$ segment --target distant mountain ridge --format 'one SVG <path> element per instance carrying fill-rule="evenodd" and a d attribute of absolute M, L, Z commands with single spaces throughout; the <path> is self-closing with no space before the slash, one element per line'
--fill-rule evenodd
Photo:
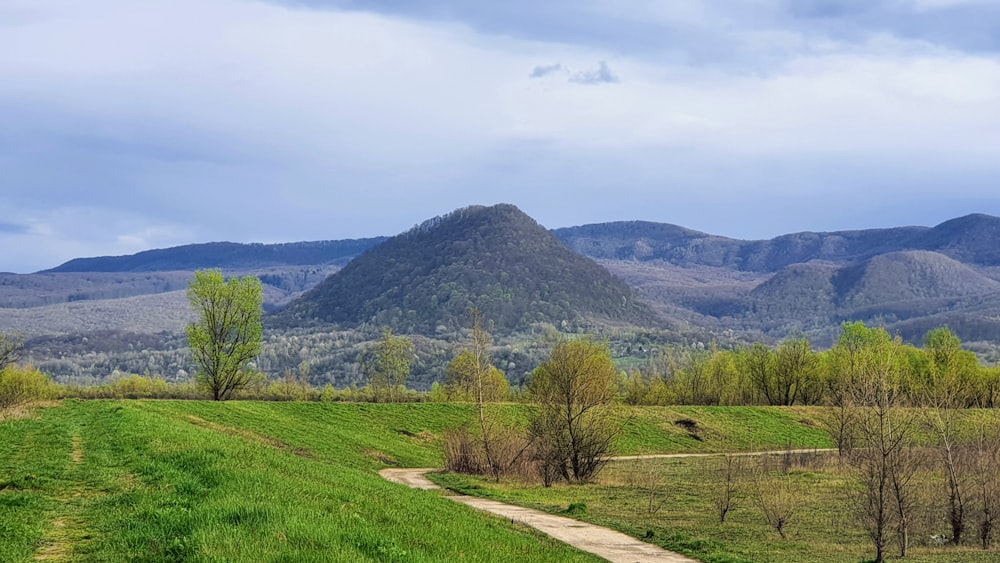
<path fill-rule="evenodd" d="M 74 259 L 54 268 L 39 273 L 145 272 L 184 271 L 211 268 L 247 270 L 285 266 L 337 265 L 342 266 L 358 255 L 385 241 L 387 237 L 271 244 L 219 242 L 186 245 L 145 251 L 130 255 L 83 258 Z"/>
<path fill-rule="evenodd" d="M 502 204 L 490 207 L 468 207 L 429 221 L 366 252 L 293 303 L 283 314 L 286 319 L 317 320 L 353 326 L 364 324 L 393 327 L 396 331 L 429 334 L 457 331 L 468 324 L 470 310 L 477 307 L 499 333 L 527 329 L 532 323 L 575 324 L 592 317 L 628 323 L 647 324 L 657 322 L 651 310 L 634 298 L 630 287 L 593 261 L 572 251 L 552 234 L 513 205 Z"/>
<path fill-rule="evenodd" d="M 595 224 L 553 230 L 554 234 L 576 251 L 593 258 L 617 260 L 662 261 L 681 266 L 701 265 L 755 272 L 776 272 L 790 265 L 817 260 L 845 263 L 863 260 L 885 253 L 918 250 L 932 250 L 961 261 L 983 266 L 1000 266 L 1000 218 L 982 214 L 975 214 L 947 221 L 935 227 L 904 227 L 848 231 L 792 233 L 767 240 L 739 240 L 707 234 L 673 225 L 635 221 Z"/>
<path fill-rule="evenodd" d="M 959 217 L 934 226 L 794 233 L 767 240 L 737 240 L 668 224 L 639 221 L 603 223 L 547 231 L 511 205 L 490 208 L 470 208 L 432 220 L 397 237 L 266 245 L 260 244 L 211 243 L 147 251 L 128 256 L 75 259 L 42 274 L 0 276 L 0 307 L 25 307 L 122 297 L 184 289 L 187 271 L 219 267 L 234 275 L 258 274 L 266 285 L 268 310 L 276 310 L 326 279 L 327 298 L 312 294 L 309 308 L 296 301 L 295 314 L 351 325 L 373 323 L 426 333 L 452 330 L 465 323 L 470 304 L 484 309 L 516 299 L 518 306 L 492 309 L 501 330 L 534 322 L 560 324 L 589 316 L 622 319 L 627 323 L 658 323 L 645 312 L 619 310 L 614 299 L 634 305 L 641 296 L 664 319 L 711 331 L 750 332 L 778 338 L 801 332 L 826 343 L 844 319 L 877 322 L 917 340 L 925 328 L 948 324 L 967 341 L 1000 338 L 1000 218 L 980 213 Z M 602 278 L 591 263 L 552 269 L 552 264 L 572 264 L 571 258 L 591 258 L 632 287 Z M 455 239 L 439 240 L 434 233 L 467 227 Z M 502 258 L 512 251 L 518 268 L 509 268 Z M 499 274 L 520 280 L 515 291 Z M 347 263 L 345 277 L 327 278 Z M 493 216 L 478 227 L 472 226 L 472 218 Z M 505 222 L 519 234 L 511 235 L 501 225 Z M 604 292 L 587 289 L 589 279 Z"/>

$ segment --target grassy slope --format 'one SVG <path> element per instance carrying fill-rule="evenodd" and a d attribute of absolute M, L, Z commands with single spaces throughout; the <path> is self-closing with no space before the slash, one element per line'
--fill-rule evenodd
<path fill-rule="evenodd" d="M 36 419 L 0 423 L 0 533 L 11 541 L 0 542 L 0 560 L 23 560 L 35 553 L 91 559 L 243 559 L 317 558 L 337 560 L 547 560 L 588 559 L 584 555 L 422 491 L 413 491 L 382 481 L 374 472 L 389 465 L 440 467 L 440 432 L 467 422 L 474 412 L 469 405 L 413 404 L 392 405 L 235 402 L 95 401 L 75 402 L 40 410 Z M 780 448 L 830 446 L 822 431 L 798 421 L 814 418 L 815 412 L 773 408 L 678 407 L 630 409 L 620 454 Z M 505 407 L 505 415 L 513 425 L 524 424 L 525 406 Z M 696 421 L 698 438 L 675 422 L 682 418 Z"/>
<path fill-rule="evenodd" d="M 253 403 L 109 402 L 73 402 L 40 411 L 38 418 L 0 424 L 0 533 L 0 560 L 26 560 L 34 553 L 90 560 L 205 560 L 482 561 L 534 560 L 539 561 L 594 560 L 586 555 L 432 494 L 385 482 L 373 472 L 390 459 L 405 465 L 435 465 L 440 461 L 433 434 L 468 418 L 468 408 L 442 405 L 337 405 Z"/>

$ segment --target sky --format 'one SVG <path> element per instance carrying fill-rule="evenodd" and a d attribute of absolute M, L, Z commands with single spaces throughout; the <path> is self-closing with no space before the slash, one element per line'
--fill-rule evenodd
<path fill-rule="evenodd" d="M 738 238 L 766 238 L 790 232 L 933 224 L 972 212 L 1000 215 L 1000 3 L 992 0 L 512 0 L 502 2 L 475 0 L 0 0 L 0 271 L 32 272 L 81 256 L 115 255 L 200 241 L 281 242 L 393 235 L 437 215 L 472 204 L 513 203 L 549 228 L 626 219 L 659 221 Z"/>

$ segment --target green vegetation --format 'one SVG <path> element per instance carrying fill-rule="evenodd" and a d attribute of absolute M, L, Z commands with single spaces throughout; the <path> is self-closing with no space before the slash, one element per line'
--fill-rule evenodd
<path fill-rule="evenodd" d="M 57 392 L 57 388 L 46 375 L 34 368 L 29 367 L 23 368 L 16 366 L 8 366 L 0 369 L 0 416 L 4 409 L 10 409 L 55 396 Z"/>
<path fill-rule="evenodd" d="M 860 322 L 843 324 L 841 338 L 833 348 L 817 354 L 806 339 L 789 339 L 773 349 L 758 343 L 750 347 L 731 350 L 712 349 L 700 352 L 687 349 L 666 349 L 642 371 L 633 371 L 622 385 L 625 403 L 633 404 L 751 405 L 755 404 L 786 405 L 839 404 L 845 389 L 852 385 L 849 366 L 845 363 L 865 341 L 856 341 L 857 334 L 878 334 L 882 340 L 893 340 L 899 350 L 893 368 L 900 372 L 895 386 L 903 406 L 935 406 L 935 398 L 947 393 L 951 398 L 951 407 L 994 407 L 1000 404 L 1000 369 L 981 365 L 973 353 L 962 349 L 959 338 L 946 327 L 929 332 L 923 349 L 894 340 L 884 329 L 870 329 Z"/>
<path fill-rule="evenodd" d="M 299 403 L 121 402 L 90 401 L 40 409 L 33 417 L 1 423 L 0 455 L 0 529 L 4 530 L 0 560 L 28 560 L 34 555 L 92 560 L 243 560 L 314 559 L 352 561 L 556 561 L 595 560 L 567 547 L 435 495 L 387 483 L 374 470 L 389 465 L 431 466 L 441 463 L 437 436 L 447 427 L 459 425 L 471 417 L 471 408 L 448 405 L 332 405 Z"/>
<path fill-rule="evenodd" d="M 358 362 L 370 389 L 373 399 L 377 402 L 396 402 L 405 392 L 405 384 L 411 372 L 414 352 L 414 342 L 408 338 L 394 335 L 390 329 L 385 329 L 381 339 L 371 348 L 360 355 Z"/>

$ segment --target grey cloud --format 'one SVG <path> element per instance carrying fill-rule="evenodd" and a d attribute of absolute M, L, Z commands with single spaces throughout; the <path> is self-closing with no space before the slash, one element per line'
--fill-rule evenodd
<path fill-rule="evenodd" d="M 727 0 L 706 0 L 699 5 L 705 16 L 698 21 L 684 21 L 663 17 L 635 17 L 624 3 L 598 0 L 588 9 L 580 9 L 580 3 L 566 0 L 539 3 L 522 0 L 506 2 L 471 2 L 467 0 L 416 0 L 408 3 L 391 0 L 269 0 L 278 3 L 316 9 L 357 10 L 425 20 L 458 21 L 480 32 L 532 40 L 583 45 L 619 54 L 660 61 L 667 59 L 700 66 L 710 65 L 761 70 L 801 53 L 780 45 L 768 44 L 754 45 L 754 34 L 793 33 L 817 39 L 825 37 L 849 43 L 863 43 L 876 34 L 887 34 L 970 52 L 1000 52 L 1000 39 L 995 22 L 1000 21 L 1000 3 L 973 2 L 944 5 L 932 9 L 922 8 L 915 2 L 894 0 L 771 0 L 750 3 Z"/>
<path fill-rule="evenodd" d="M 25 234 L 29 231 L 29 227 L 26 225 L 14 223 L 4 222 L 0 222 L 0 233 L 9 234 Z"/>
<path fill-rule="evenodd" d="M 562 65 L 558 63 L 548 65 L 541 65 L 534 67 L 534 68 L 529 76 L 531 78 L 542 78 L 562 71 L 563 69 Z"/>
<path fill-rule="evenodd" d="M 594 85 L 620 82 L 619 78 L 612 70 L 605 61 L 600 61 L 597 69 L 579 72 L 575 73 L 570 77 L 570 81 L 574 83 L 588 85 Z"/>

